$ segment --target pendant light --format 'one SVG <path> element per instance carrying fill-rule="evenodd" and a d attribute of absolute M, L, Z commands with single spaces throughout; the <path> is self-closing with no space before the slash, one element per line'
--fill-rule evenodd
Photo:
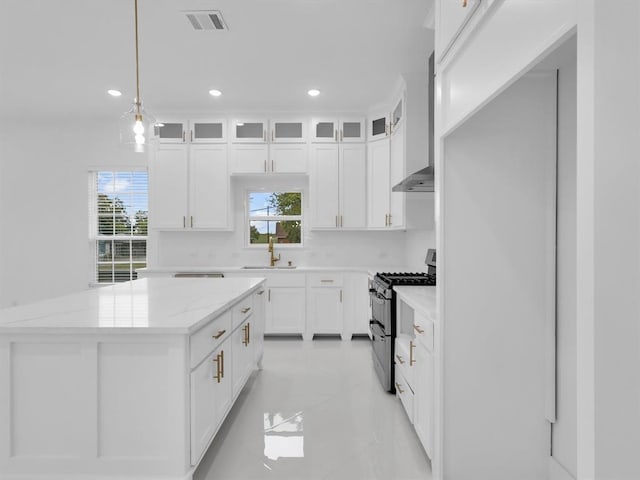
<path fill-rule="evenodd" d="M 120 143 L 127 145 L 133 145 L 135 152 L 145 152 L 145 146 L 149 145 L 150 141 L 155 134 L 155 119 L 149 114 L 144 109 L 140 95 L 139 76 L 139 59 L 138 36 L 138 0 L 134 0 L 135 36 L 136 83 L 136 96 L 133 102 L 133 107 L 120 118 Z"/>

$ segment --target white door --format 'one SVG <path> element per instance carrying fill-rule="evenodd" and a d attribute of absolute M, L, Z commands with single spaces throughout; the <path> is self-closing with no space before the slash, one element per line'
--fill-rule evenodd
<path fill-rule="evenodd" d="M 377 114 L 375 114 L 369 117 L 367 126 L 368 136 L 368 140 L 373 140 L 382 139 L 388 136 L 390 132 L 390 116 L 389 112 L 380 112 Z"/>
<path fill-rule="evenodd" d="M 271 143 L 305 143 L 307 136 L 307 125 L 305 121 L 294 119 L 283 119 L 279 120 L 271 120 Z"/>
<path fill-rule="evenodd" d="M 226 135 L 226 125 L 227 123 L 225 119 L 212 119 L 210 120 L 195 120 L 191 122 L 190 139 L 191 143 L 226 143 L 227 140 Z"/>
<path fill-rule="evenodd" d="M 368 185 L 368 226 L 374 228 L 381 227 L 383 228 L 388 226 L 389 203 L 390 193 L 390 166 L 389 161 L 390 155 L 388 138 L 375 142 L 368 143 L 368 174 L 369 178 Z"/>
<path fill-rule="evenodd" d="M 224 419 L 227 412 L 231 405 L 232 399 L 232 352 L 230 346 L 230 339 L 228 339 L 214 352 L 214 356 L 218 361 L 213 363 L 215 368 L 220 368 L 219 380 L 214 378 L 214 406 L 216 426 Z"/>
<path fill-rule="evenodd" d="M 344 228 L 364 228 L 366 224 L 366 159 L 365 144 L 340 144 L 340 184 L 339 188 L 340 196 L 340 226 Z"/>
<path fill-rule="evenodd" d="M 231 146 L 231 154 L 232 158 L 230 163 L 231 169 L 231 173 L 266 173 L 271 168 L 268 159 L 268 145 L 236 144 Z"/>
<path fill-rule="evenodd" d="M 188 188 L 188 145 L 161 145 L 157 153 L 152 158 L 149 171 L 150 192 L 150 227 L 157 229 L 182 229 L 186 228 Z"/>
<path fill-rule="evenodd" d="M 390 139 L 390 163 L 389 186 L 390 188 L 399 183 L 405 178 L 405 156 L 404 158 L 405 146 L 404 123 L 400 123 Z M 389 218 L 388 223 L 390 227 L 404 227 L 404 220 L 405 192 L 394 192 L 389 190 L 390 199 L 389 200 Z"/>
<path fill-rule="evenodd" d="M 364 118 L 346 118 L 340 120 L 340 127 L 339 138 L 340 142 L 351 143 L 356 142 L 363 142 L 366 140 L 365 133 L 365 122 Z"/>
<path fill-rule="evenodd" d="M 234 331 L 232 335 L 232 347 L 233 361 L 231 365 L 233 384 L 233 396 L 235 397 L 242 387 L 246 379 L 250 373 L 253 359 L 253 346 L 250 341 L 249 334 L 250 336 L 250 321 L 252 317 L 248 317 L 250 318 Z"/>
<path fill-rule="evenodd" d="M 312 145 L 311 174 L 311 189 L 312 227 L 323 228 L 335 228 L 338 226 L 339 204 L 339 150 L 338 145 Z"/>
<path fill-rule="evenodd" d="M 217 365 L 213 361 L 216 357 L 216 352 L 206 358 L 190 375 L 191 428 L 191 464 L 195 465 L 204 451 L 213 435 L 217 426 L 218 421 L 216 417 L 216 412 L 214 407 L 216 391 L 215 378 Z"/>
<path fill-rule="evenodd" d="M 190 228 L 201 229 L 228 228 L 229 224 L 229 183 L 227 165 L 227 145 L 195 145 L 191 147 L 190 172 L 190 206 L 189 224 Z"/>
<path fill-rule="evenodd" d="M 343 320 L 343 296 L 341 288 L 312 287 L 310 290 L 309 309 L 309 313 L 313 316 L 310 320 L 312 327 L 314 333 L 342 334 L 344 329 Z"/>
<path fill-rule="evenodd" d="M 293 333 L 300 334 L 304 332 L 305 328 L 305 289 L 298 287 L 277 287 L 268 289 L 268 296 L 267 311 L 268 319 L 266 333 Z"/>
<path fill-rule="evenodd" d="M 163 120 L 156 123 L 158 134 L 159 143 L 164 144 L 179 143 L 181 144 L 186 142 L 187 120 Z"/>
<path fill-rule="evenodd" d="M 337 119 L 325 118 L 313 118 L 311 125 L 311 141 L 314 143 L 336 143 L 338 140 L 338 131 L 339 123 Z"/>
<path fill-rule="evenodd" d="M 307 164 L 308 148 L 306 144 L 271 144 L 270 149 L 270 155 L 271 159 L 267 169 L 274 173 L 307 173 Z"/>
<path fill-rule="evenodd" d="M 235 143 L 267 143 L 267 122 L 265 119 L 247 118 L 237 118 L 231 120 L 230 127 L 231 141 Z"/>

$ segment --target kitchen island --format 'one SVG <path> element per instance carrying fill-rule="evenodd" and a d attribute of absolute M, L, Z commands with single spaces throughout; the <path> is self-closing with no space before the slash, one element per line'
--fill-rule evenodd
<path fill-rule="evenodd" d="M 130 479 L 137 478 L 189 479 L 250 375 L 261 363 L 264 325 L 264 278 L 199 279 L 148 278 L 87 291 L 50 300 L 0 311 L 0 478 Z"/>

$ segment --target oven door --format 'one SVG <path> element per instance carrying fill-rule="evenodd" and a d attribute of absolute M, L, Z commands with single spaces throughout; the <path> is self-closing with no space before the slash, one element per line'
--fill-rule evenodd
<path fill-rule="evenodd" d="M 385 391 L 391 391 L 392 385 L 391 364 L 393 339 L 389 336 L 387 336 L 381 326 L 373 320 L 370 325 L 372 336 L 372 355 L 374 368 Z"/>
<path fill-rule="evenodd" d="M 384 297 L 374 290 L 370 291 L 372 320 L 380 325 L 383 329 L 386 335 L 391 335 L 391 300 Z"/>

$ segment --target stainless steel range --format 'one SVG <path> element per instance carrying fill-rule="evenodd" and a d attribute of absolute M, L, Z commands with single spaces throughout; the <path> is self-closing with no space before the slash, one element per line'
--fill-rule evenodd
<path fill-rule="evenodd" d="M 433 273 L 377 273 L 370 282 L 369 289 L 372 317 L 370 321 L 372 348 L 372 353 L 374 368 L 385 390 L 395 394 L 394 370 L 393 363 L 396 332 L 396 295 L 393 290 L 393 286 L 405 285 L 418 286 L 436 285 L 435 267 Z"/>

